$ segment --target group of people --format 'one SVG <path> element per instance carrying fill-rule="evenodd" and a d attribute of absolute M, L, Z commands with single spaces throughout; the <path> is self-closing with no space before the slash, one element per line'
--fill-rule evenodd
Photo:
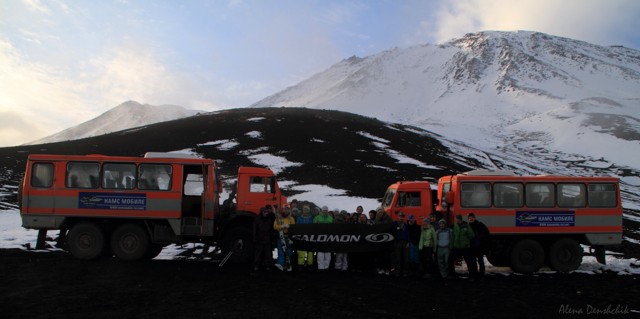
<path fill-rule="evenodd" d="M 291 207 L 287 205 L 278 210 L 268 206 L 261 209 L 260 216 L 254 220 L 253 235 L 255 247 L 254 270 L 264 269 L 268 270 L 273 266 L 283 271 L 300 270 L 325 272 L 331 269 L 338 271 L 363 271 L 374 270 L 381 275 L 412 276 L 420 276 L 427 279 L 438 278 L 452 279 L 456 277 L 455 264 L 461 260 L 466 263 L 471 281 L 481 279 L 485 272 L 484 256 L 488 251 L 488 241 L 489 231 L 483 223 L 477 220 L 475 214 L 469 213 L 466 222 L 461 215 L 455 215 L 455 222 L 450 228 L 445 219 L 438 219 L 437 214 L 432 214 L 419 225 L 415 217 L 399 211 L 396 222 L 381 208 L 369 211 L 368 216 L 364 214 L 362 206 L 358 206 L 355 213 L 350 214 L 345 211 L 336 210 L 330 211 L 327 206 L 313 210 L 306 204 L 299 209 L 294 201 Z M 312 224 L 315 223 L 331 223 L 376 224 L 395 223 L 393 250 L 385 250 L 372 253 L 338 253 L 295 250 L 288 236 L 289 226 L 293 224 Z M 274 234 L 276 238 L 277 260 L 273 262 L 273 249 L 272 245 Z"/>

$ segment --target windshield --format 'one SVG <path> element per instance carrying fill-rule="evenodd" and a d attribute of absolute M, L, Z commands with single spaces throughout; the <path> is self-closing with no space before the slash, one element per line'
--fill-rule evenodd
<path fill-rule="evenodd" d="M 391 205 L 393 201 L 396 191 L 396 189 L 394 188 L 389 188 L 385 194 L 382 204 L 383 208 L 389 208 Z"/>

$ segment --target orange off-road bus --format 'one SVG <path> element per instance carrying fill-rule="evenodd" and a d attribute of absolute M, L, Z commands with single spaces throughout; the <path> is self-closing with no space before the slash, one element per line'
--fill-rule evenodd
<path fill-rule="evenodd" d="M 456 215 L 462 215 L 466 220 L 468 213 L 474 213 L 479 221 L 483 222 L 490 231 L 490 252 L 487 259 L 495 266 L 509 266 L 515 271 L 525 273 L 537 272 L 545 264 L 553 269 L 565 272 L 577 269 L 581 263 L 584 249 L 581 245 L 588 245 L 593 249 L 599 262 L 604 263 L 605 246 L 620 245 L 622 238 L 622 206 L 620 196 L 619 179 L 610 177 L 579 177 L 546 175 L 534 176 L 518 176 L 510 172 L 480 170 L 442 177 L 438 180 L 437 192 L 434 197 L 429 182 L 399 182 L 390 186 L 382 206 L 395 218 L 399 211 L 413 211 L 423 217 L 433 212 L 445 218 L 451 226 Z"/>
<path fill-rule="evenodd" d="M 282 196 L 273 172 L 268 169 L 252 167 L 240 167 L 235 188 L 221 206 L 222 185 L 215 161 L 177 153 L 148 153 L 143 157 L 122 157 L 98 155 L 29 155 L 25 175 L 20 188 L 19 201 L 23 227 L 32 229 L 49 230 L 59 229 L 66 237 L 66 247 L 73 256 L 82 259 L 93 259 L 103 255 L 112 255 L 125 260 L 134 260 L 157 257 L 164 245 L 172 243 L 199 242 L 219 245 L 225 252 L 233 252 L 230 260 L 234 262 L 246 262 L 252 260 L 252 223 L 262 207 L 269 205 L 281 207 L 286 201 L 286 197 Z"/>

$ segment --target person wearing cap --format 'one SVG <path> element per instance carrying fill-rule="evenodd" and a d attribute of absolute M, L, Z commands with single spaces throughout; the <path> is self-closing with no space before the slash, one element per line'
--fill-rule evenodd
<path fill-rule="evenodd" d="M 310 251 L 297 250 L 297 260 L 298 270 L 307 270 L 312 271 L 313 267 L 314 259 L 314 253 Z M 313 224 L 313 217 L 311 214 L 311 208 L 307 205 L 302 206 L 302 212 L 296 219 L 296 224 Z"/>
<path fill-rule="evenodd" d="M 260 267 L 265 267 L 266 270 L 270 270 L 270 266 L 273 264 L 272 251 L 272 241 L 274 233 L 273 224 L 274 218 L 271 207 L 267 206 L 262 208 L 259 216 L 254 219 L 253 226 L 254 257 L 254 270 L 256 271 L 260 269 Z"/>
<path fill-rule="evenodd" d="M 447 279 L 450 278 L 449 268 L 450 254 L 453 243 L 453 231 L 447 227 L 447 223 L 444 219 L 440 219 L 438 223 L 439 227 L 435 234 L 436 242 L 435 241 L 436 250 L 436 254 L 438 263 L 438 267 L 440 274 L 443 279 Z"/>
<path fill-rule="evenodd" d="M 474 237 L 473 231 L 466 221 L 464 221 L 462 215 L 455 215 L 455 223 L 453 227 L 454 240 L 451 258 L 450 270 L 455 277 L 454 261 L 455 261 L 461 258 L 464 259 L 468 269 L 471 281 L 475 280 L 477 269 L 470 267 L 471 263 L 471 257 L 470 253 L 471 241 Z"/>
<path fill-rule="evenodd" d="M 484 256 L 489 252 L 489 237 L 490 233 L 486 225 L 479 221 L 477 219 L 474 213 L 469 213 L 468 218 L 469 224 L 472 229 L 474 233 L 474 237 L 471 243 L 471 267 L 474 268 L 478 267 L 477 275 L 480 280 L 484 276 L 485 272 Z"/>
<path fill-rule="evenodd" d="M 434 274 L 434 259 L 433 257 L 435 249 L 436 237 L 436 233 L 433 226 L 429 222 L 429 218 L 424 218 L 421 227 L 421 231 L 419 241 L 418 248 L 420 252 L 421 260 L 424 273 L 423 278 L 430 279 L 432 274 Z"/>
<path fill-rule="evenodd" d="M 276 267 L 281 270 L 292 271 L 291 264 L 292 250 L 291 248 L 292 246 L 288 236 L 289 225 L 295 224 L 295 220 L 290 214 L 290 209 L 288 205 L 283 205 L 283 206 L 280 212 L 275 214 L 279 214 L 278 218 L 274 221 L 273 226 L 274 230 L 282 234 L 281 239 L 279 236 L 277 243 L 277 251 L 278 253 Z"/>
<path fill-rule="evenodd" d="M 318 252 L 317 255 L 318 270 L 321 272 L 327 271 L 330 265 L 331 261 L 331 256 L 332 256 L 331 252 Z M 329 212 L 328 206 L 323 206 L 321 211 L 319 215 L 315 216 L 313 222 L 316 223 L 329 223 L 327 224 L 333 223 L 333 216 Z"/>

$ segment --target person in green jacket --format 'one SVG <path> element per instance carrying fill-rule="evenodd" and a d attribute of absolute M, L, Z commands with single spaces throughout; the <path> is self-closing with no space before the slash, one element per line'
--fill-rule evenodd
<path fill-rule="evenodd" d="M 318 252 L 317 255 L 318 270 L 321 272 L 327 271 L 330 265 L 332 253 L 330 252 Z M 320 214 L 314 217 L 313 223 L 324 223 L 328 224 L 333 223 L 333 216 L 330 214 L 327 206 L 323 206 Z"/>
<path fill-rule="evenodd" d="M 454 262 L 459 259 L 463 258 L 469 270 L 470 280 L 474 281 L 476 277 L 473 267 L 471 267 L 471 253 L 470 248 L 472 239 L 474 238 L 474 234 L 473 230 L 468 223 L 464 221 L 462 215 L 455 215 L 455 223 L 453 227 L 453 235 L 454 239 L 453 243 L 451 267 L 454 267 Z M 455 275 L 455 269 L 449 269 L 452 270 L 451 274 Z"/>
<path fill-rule="evenodd" d="M 424 218 L 422 222 L 421 229 L 420 237 L 418 247 L 419 250 L 424 273 L 423 278 L 430 279 L 432 274 L 434 273 L 434 258 L 433 258 L 436 239 L 435 231 L 433 227 L 430 223 L 429 218 Z"/>

